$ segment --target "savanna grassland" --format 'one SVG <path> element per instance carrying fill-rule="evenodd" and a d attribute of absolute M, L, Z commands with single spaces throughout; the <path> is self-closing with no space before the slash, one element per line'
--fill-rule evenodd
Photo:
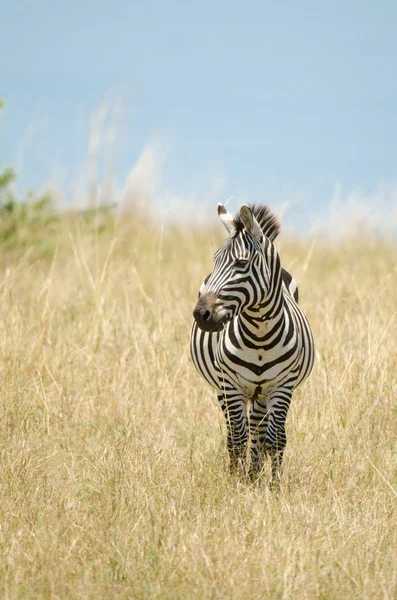
<path fill-rule="evenodd" d="M 289 240 L 281 234 L 279 247 L 283 265 L 290 269 L 300 286 L 300 302 L 310 320 L 316 341 L 316 364 L 310 379 L 295 393 L 287 423 L 288 442 L 283 479 L 279 492 L 269 492 L 267 471 L 259 485 L 247 485 L 229 476 L 224 423 L 213 391 L 195 372 L 188 349 L 192 312 L 202 278 L 210 271 L 212 255 L 224 237 L 214 212 L 214 231 L 158 227 L 137 216 L 115 218 L 107 213 L 28 221 L 3 237 L 0 254 L 0 598 L 101 599 L 288 599 L 397 598 L 397 244 L 363 236 L 333 244 L 309 239 Z"/>

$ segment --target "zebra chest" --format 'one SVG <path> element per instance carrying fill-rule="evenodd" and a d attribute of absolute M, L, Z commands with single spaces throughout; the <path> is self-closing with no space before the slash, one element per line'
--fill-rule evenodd
<path fill-rule="evenodd" d="M 247 395 L 252 397 L 265 395 L 267 391 L 279 383 L 283 372 L 283 368 L 282 361 L 279 360 L 281 352 L 279 348 L 274 348 L 270 351 L 266 351 L 262 349 L 242 348 L 236 348 L 236 346 L 230 346 L 225 339 L 223 344 L 218 345 L 217 360 L 218 364 L 223 373 L 227 374 L 228 378 L 237 388 L 242 390 Z"/>

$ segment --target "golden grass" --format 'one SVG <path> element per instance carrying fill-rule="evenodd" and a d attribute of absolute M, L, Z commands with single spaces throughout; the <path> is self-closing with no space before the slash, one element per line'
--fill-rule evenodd
<path fill-rule="evenodd" d="M 195 372 L 188 350 L 191 316 L 201 281 L 211 268 L 211 259 L 223 233 L 157 229 L 149 224 L 125 220 L 103 231 L 66 224 L 51 262 L 28 253 L 0 256 L 1 477 L 0 482 L 0 597 L 5 598 L 62 598 L 204 599 L 397 598 L 397 379 L 396 374 L 397 244 L 376 243 L 369 240 L 317 245 L 311 255 L 311 241 L 281 241 L 281 259 L 299 281 L 301 304 L 312 323 L 318 356 L 312 376 L 295 394 L 287 423 L 288 441 L 283 479 L 279 493 L 270 493 L 266 475 L 259 486 L 243 485 L 228 475 L 224 423 L 212 389 Z"/>

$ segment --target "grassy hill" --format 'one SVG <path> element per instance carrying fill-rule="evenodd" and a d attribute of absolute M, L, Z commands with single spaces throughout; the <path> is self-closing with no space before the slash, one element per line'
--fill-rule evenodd
<path fill-rule="evenodd" d="M 3 215 L 0 224 L 0 466 L 0 596 L 5 598 L 262 599 L 397 598 L 397 345 L 397 244 L 364 237 L 344 240 L 337 244 L 280 238 L 282 265 L 290 269 L 300 286 L 300 302 L 311 323 L 315 337 L 317 356 L 312 376 L 294 395 L 287 423 L 288 442 L 283 480 L 279 493 L 269 492 L 267 472 L 259 486 L 248 486 L 228 476 L 224 422 L 213 391 L 195 372 L 188 350 L 191 315 L 203 277 L 210 271 L 212 256 L 223 238 L 222 232 L 167 227 L 162 230 L 138 215 L 115 217 L 106 212 L 54 216 L 44 202 L 32 227 L 31 214 L 14 216 L 15 226 L 10 235 L 3 236 L 10 215 Z"/>

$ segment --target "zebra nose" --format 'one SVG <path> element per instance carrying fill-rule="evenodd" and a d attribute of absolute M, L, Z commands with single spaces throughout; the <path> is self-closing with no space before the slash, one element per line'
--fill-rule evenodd
<path fill-rule="evenodd" d="M 218 324 L 217 318 L 216 301 L 216 297 L 213 293 L 201 295 L 199 299 L 193 312 L 194 319 L 199 327 L 205 331 L 214 331 Z"/>
<path fill-rule="evenodd" d="M 199 322 L 205 322 L 209 320 L 211 316 L 211 312 L 207 309 L 203 309 L 202 307 L 196 307 L 194 311 L 193 310 L 193 315 L 196 321 Z"/>

